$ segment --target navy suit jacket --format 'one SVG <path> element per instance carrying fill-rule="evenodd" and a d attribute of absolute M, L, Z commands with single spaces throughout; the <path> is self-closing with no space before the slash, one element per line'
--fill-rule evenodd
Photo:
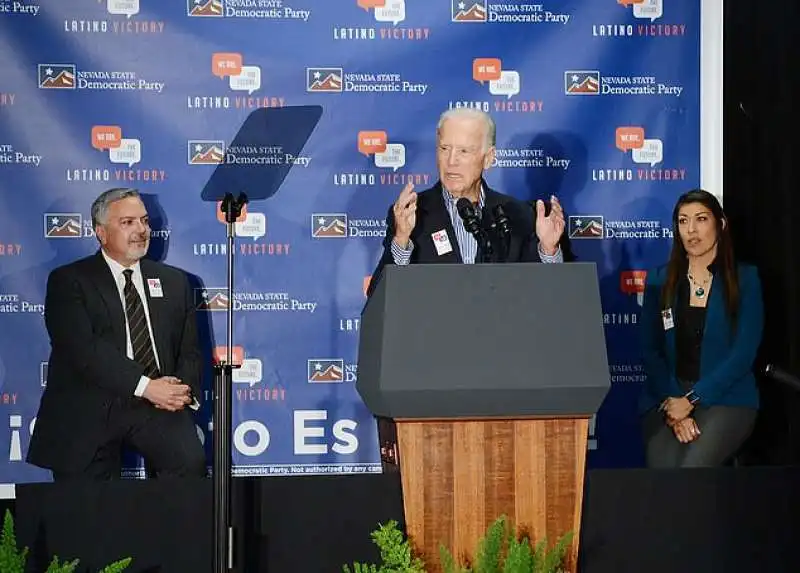
<path fill-rule="evenodd" d="M 752 265 L 738 264 L 740 297 L 736 331 L 732 334 L 724 302 L 722 276 L 715 276 L 709 296 L 701 348 L 700 377 L 693 388 L 699 399 L 698 406 L 726 405 L 759 408 L 759 396 L 752 368 L 761 340 L 763 328 L 763 306 L 761 286 L 757 269 Z M 675 328 L 665 329 L 660 301 L 661 289 L 666 278 L 666 265 L 647 273 L 641 324 L 641 339 L 644 365 L 647 377 L 640 400 L 640 411 L 644 412 L 659 405 L 666 397 L 678 397 L 684 395 L 675 375 L 676 347 Z"/>
<path fill-rule="evenodd" d="M 441 181 L 434 186 L 418 193 L 417 200 L 417 221 L 411 235 L 414 247 L 409 264 L 432 263 L 463 263 L 462 257 L 455 233 L 442 193 Z M 489 231 L 492 210 L 497 205 L 502 205 L 510 221 L 511 233 L 508 248 L 508 262 L 542 262 L 538 253 L 538 238 L 534 232 L 535 226 L 534 212 L 532 207 L 512 197 L 493 190 L 484 181 L 485 201 L 482 216 L 482 225 L 488 232 L 494 247 L 495 253 L 499 252 L 499 243 L 494 231 Z M 382 277 L 384 268 L 395 263 L 390 247 L 396 231 L 392 205 L 390 206 L 386 217 L 386 236 L 383 242 L 383 253 L 373 273 L 366 295 L 371 296 Z M 439 256 L 431 237 L 432 233 L 445 229 L 452 242 L 453 251 Z M 568 260 L 564 254 L 564 261 Z"/>

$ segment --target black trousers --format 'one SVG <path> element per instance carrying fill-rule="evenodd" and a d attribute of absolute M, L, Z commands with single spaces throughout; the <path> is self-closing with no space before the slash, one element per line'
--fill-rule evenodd
<path fill-rule="evenodd" d="M 757 413 L 755 409 L 742 407 L 713 406 L 709 407 L 696 407 L 691 414 L 701 432 L 698 438 L 687 444 L 679 442 L 671 427 L 666 425 L 663 413 L 656 408 L 649 411 L 643 416 L 642 425 L 647 468 L 660 468 L 717 467 L 723 465 L 735 455 L 752 431 Z"/>
<path fill-rule="evenodd" d="M 106 425 L 106 440 L 97 450 L 94 457 L 87 467 L 77 472 L 53 472 L 54 481 L 77 480 L 102 480 L 119 479 L 121 475 L 122 448 L 128 446 L 143 456 L 148 472 L 158 477 L 205 477 L 207 473 L 206 457 L 196 429 L 191 410 L 187 408 L 177 412 L 158 409 L 143 399 L 116 399 L 109 409 Z"/>

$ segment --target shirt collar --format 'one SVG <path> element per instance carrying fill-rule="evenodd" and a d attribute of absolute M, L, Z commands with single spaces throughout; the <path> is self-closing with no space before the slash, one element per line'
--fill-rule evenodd
<path fill-rule="evenodd" d="M 134 276 L 140 274 L 140 262 L 138 261 L 133 265 L 129 267 L 125 267 L 118 262 L 109 257 L 105 251 L 101 247 L 101 252 L 104 259 L 112 272 L 115 281 L 119 280 L 123 273 L 123 271 L 129 268 L 133 271 Z"/>
<path fill-rule="evenodd" d="M 457 198 L 453 197 L 443 184 L 442 186 L 442 194 L 446 203 L 453 207 L 457 203 Z M 480 189 L 478 207 L 479 209 L 483 209 L 485 205 L 485 190 L 483 184 L 481 184 Z"/>

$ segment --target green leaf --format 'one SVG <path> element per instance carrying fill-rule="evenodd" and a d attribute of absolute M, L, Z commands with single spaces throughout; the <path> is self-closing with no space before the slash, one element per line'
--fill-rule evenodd
<path fill-rule="evenodd" d="M 119 573 L 125 570 L 132 562 L 132 558 L 129 557 L 115 562 L 108 565 L 102 569 L 99 573 Z"/>
<path fill-rule="evenodd" d="M 509 533 L 506 516 L 502 515 L 489 526 L 486 536 L 479 543 L 475 558 L 475 573 L 501 573 L 502 552 Z"/>
<path fill-rule="evenodd" d="M 2 533 L 0 535 L 0 572 L 7 573 L 24 573 L 28 552 L 27 547 L 20 551 L 17 546 L 13 518 L 9 509 L 7 509 L 4 516 Z"/>

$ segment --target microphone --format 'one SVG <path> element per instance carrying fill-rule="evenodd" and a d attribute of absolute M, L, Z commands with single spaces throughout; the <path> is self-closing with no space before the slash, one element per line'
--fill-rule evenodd
<path fill-rule="evenodd" d="M 497 204 L 493 209 L 493 215 L 499 231 L 501 235 L 506 235 L 510 234 L 510 222 L 501 204 Z"/>
<path fill-rule="evenodd" d="M 491 258 L 492 250 L 491 244 L 481 225 L 481 221 L 477 211 L 473 203 L 463 196 L 457 201 L 456 205 L 457 211 L 463 222 L 465 228 L 475 239 L 483 255 L 484 260 L 487 261 Z"/>
<path fill-rule="evenodd" d="M 506 262 L 508 257 L 510 234 L 511 233 L 510 222 L 501 204 L 497 204 L 492 210 L 494 221 L 493 227 L 497 229 L 502 248 L 500 258 L 501 262 Z"/>
<path fill-rule="evenodd" d="M 770 378 L 786 385 L 795 390 L 800 390 L 800 378 L 799 378 L 775 365 L 770 363 L 764 368 L 764 373 Z"/>
<path fill-rule="evenodd" d="M 478 239 L 477 235 L 480 231 L 480 221 L 473 203 L 466 198 L 462 197 L 457 201 L 456 205 L 457 211 L 464 223 L 465 229 Z"/>

